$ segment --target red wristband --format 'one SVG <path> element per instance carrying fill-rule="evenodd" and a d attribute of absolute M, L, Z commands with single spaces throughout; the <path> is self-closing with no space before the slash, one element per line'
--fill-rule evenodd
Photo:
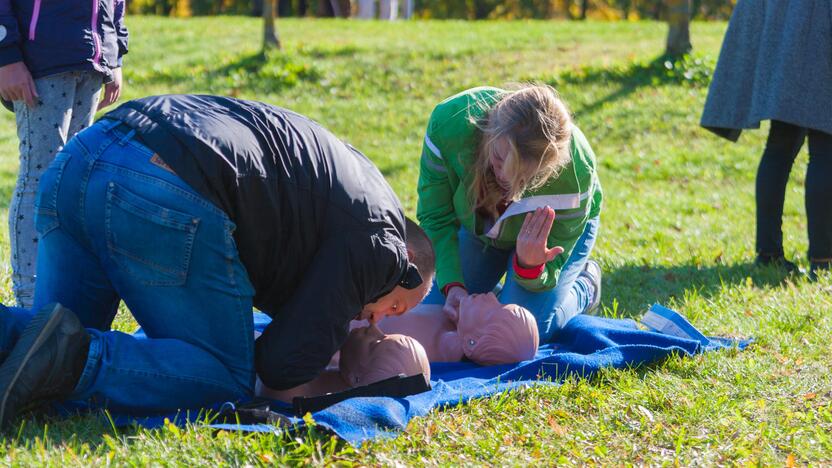
<path fill-rule="evenodd" d="M 464 289 L 465 289 L 465 287 L 463 283 L 457 282 L 453 282 L 445 285 L 442 289 L 442 291 L 443 295 L 447 297 L 447 295 L 451 288 L 456 287 L 460 287 Z"/>
<path fill-rule="evenodd" d="M 524 279 L 535 279 L 539 277 L 545 268 L 545 264 L 541 264 L 535 267 L 527 268 L 522 267 L 519 263 L 516 255 L 514 255 L 513 260 L 513 267 L 517 275 Z"/>

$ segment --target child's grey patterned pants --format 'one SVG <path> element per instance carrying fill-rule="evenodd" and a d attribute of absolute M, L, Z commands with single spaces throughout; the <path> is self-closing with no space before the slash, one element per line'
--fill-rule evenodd
<path fill-rule="evenodd" d="M 14 102 L 19 143 L 20 162 L 18 179 L 9 210 L 9 219 L 13 289 L 19 306 L 31 309 L 34 296 L 37 246 L 37 236 L 34 226 L 34 209 L 35 197 L 40 178 L 56 155 L 73 135 L 92 124 L 103 81 L 103 75 L 92 71 L 71 71 L 35 79 L 35 86 L 39 95 L 39 102 L 31 108 L 21 101 Z"/>

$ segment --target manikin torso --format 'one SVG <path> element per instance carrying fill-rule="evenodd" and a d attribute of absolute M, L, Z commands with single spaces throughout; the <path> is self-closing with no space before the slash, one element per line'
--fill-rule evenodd
<path fill-rule="evenodd" d="M 494 327 L 498 326 L 526 338 L 528 342 L 527 351 L 517 354 L 508 349 L 502 362 L 513 362 L 532 357 L 537 348 L 537 328 L 529 312 L 514 304 L 501 304 L 493 293 L 467 296 L 460 304 L 459 309 L 450 311 L 446 310 L 440 305 L 420 304 L 403 315 L 386 317 L 377 325 L 383 332 L 412 336 L 422 344 L 431 362 L 457 362 L 467 357 L 476 362 L 483 334 Z"/>

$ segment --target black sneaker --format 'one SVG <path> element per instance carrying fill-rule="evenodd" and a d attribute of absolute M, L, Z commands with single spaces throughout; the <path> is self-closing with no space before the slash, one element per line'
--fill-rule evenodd
<path fill-rule="evenodd" d="M 794 263 L 785 259 L 784 255 L 772 255 L 758 254 L 754 263 L 757 266 L 781 268 L 788 274 L 796 274 L 800 272 L 798 266 Z"/>
<path fill-rule="evenodd" d="M 601 285 L 602 271 L 600 266 L 596 261 L 589 259 L 586 263 L 583 270 L 579 273 L 579 277 L 585 277 L 590 281 L 594 288 L 594 294 L 589 306 L 584 313 L 592 315 L 596 312 L 600 304 L 601 298 Z"/>
<path fill-rule="evenodd" d="M 73 391 L 80 378 L 86 361 L 90 340 L 90 336 L 74 313 L 59 304 L 51 304 L 42 308 L 31 320 L 0 369 L 0 428 L 8 428 L 18 414 L 39 404 L 63 399 Z"/>

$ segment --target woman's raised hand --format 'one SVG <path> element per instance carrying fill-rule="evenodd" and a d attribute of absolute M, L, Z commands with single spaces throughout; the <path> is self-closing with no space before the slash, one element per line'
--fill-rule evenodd
<path fill-rule="evenodd" d="M 527 213 L 516 242 L 516 253 L 519 266 L 526 268 L 533 268 L 548 262 L 564 251 L 563 247 L 557 246 L 548 249 L 547 242 L 548 236 L 555 219 L 555 211 L 550 206 L 539 208 L 532 212 Z"/>

